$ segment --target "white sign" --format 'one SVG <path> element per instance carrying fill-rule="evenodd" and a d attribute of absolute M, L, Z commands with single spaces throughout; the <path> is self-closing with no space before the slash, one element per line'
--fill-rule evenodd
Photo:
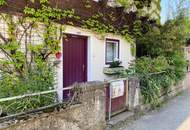
<path fill-rule="evenodd" d="M 124 81 L 115 81 L 117 82 L 113 82 L 110 84 L 111 92 L 112 96 L 110 97 L 115 98 L 125 95 L 124 94 Z"/>

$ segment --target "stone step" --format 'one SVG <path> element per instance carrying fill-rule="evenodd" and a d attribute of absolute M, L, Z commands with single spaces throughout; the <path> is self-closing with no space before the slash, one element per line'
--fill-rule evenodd
<path fill-rule="evenodd" d="M 116 115 L 113 117 L 112 117 L 110 121 L 108 121 L 107 125 L 110 129 L 110 127 L 114 127 L 121 124 L 128 124 L 126 123 L 134 119 L 135 114 L 133 113 L 135 112 L 126 111 L 121 113 L 117 115 Z"/>

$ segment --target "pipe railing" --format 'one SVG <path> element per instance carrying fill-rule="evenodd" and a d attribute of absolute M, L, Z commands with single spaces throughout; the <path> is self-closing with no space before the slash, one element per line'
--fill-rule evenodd
<path fill-rule="evenodd" d="M 51 90 L 45 91 L 35 93 L 31 93 L 17 96 L 12 97 L 2 98 L 0 99 L 0 103 L 3 102 L 14 100 L 16 100 L 30 97 L 38 96 L 48 94 L 57 92 L 57 90 L 55 89 Z M 71 90 L 73 87 L 66 87 L 68 88 L 63 88 L 61 91 Z"/>

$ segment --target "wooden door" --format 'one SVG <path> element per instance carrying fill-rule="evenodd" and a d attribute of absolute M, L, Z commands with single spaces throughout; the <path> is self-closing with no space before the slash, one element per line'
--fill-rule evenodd
<path fill-rule="evenodd" d="M 63 41 L 63 79 L 64 77 L 63 82 L 64 87 L 70 86 L 71 85 L 76 82 L 83 82 L 87 81 L 87 37 L 85 37 L 74 35 L 67 35 L 67 36 Z"/>

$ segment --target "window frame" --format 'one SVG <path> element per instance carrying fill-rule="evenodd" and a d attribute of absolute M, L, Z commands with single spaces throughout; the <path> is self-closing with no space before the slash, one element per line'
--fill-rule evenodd
<path fill-rule="evenodd" d="M 117 55 L 117 59 L 120 59 L 120 41 L 116 39 L 110 39 L 106 38 L 105 45 L 105 64 L 108 65 L 112 63 L 114 61 L 111 62 L 107 61 L 107 46 L 108 42 L 113 42 L 113 44 L 118 44 L 118 48 L 117 52 L 118 54 Z"/>

